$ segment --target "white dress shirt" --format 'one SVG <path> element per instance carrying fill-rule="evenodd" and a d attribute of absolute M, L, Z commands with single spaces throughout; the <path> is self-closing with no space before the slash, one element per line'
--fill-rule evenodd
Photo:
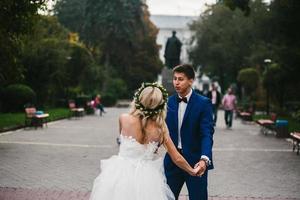
<path fill-rule="evenodd" d="M 186 103 L 182 101 L 181 101 L 178 106 L 178 146 L 176 146 L 180 149 L 182 149 L 181 136 L 181 129 L 182 123 L 184 116 L 187 105 L 187 103 Z M 190 98 L 192 93 L 192 89 L 190 89 L 190 91 L 185 97 L 187 98 L 187 102 L 188 102 Z M 178 97 L 182 98 L 181 96 Z"/>
<path fill-rule="evenodd" d="M 190 91 L 185 97 L 187 98 L 187 103 L 186 103 L 182 101 L 179 103 L 178 108 L 178 146 L 177 144 L 178 149 L 182 149 L 181 134 L 181 128 L 183 120 L 187 105 L 192 94 L 193 90 L 191 88 Z M 203 159 L 207 160 L 210 165 L 210 160 L 208 156 L 204 155 L 201 155 L 201 159 Z M 181 98 L 184 98 L 180 96 L 178 96 Z"/>

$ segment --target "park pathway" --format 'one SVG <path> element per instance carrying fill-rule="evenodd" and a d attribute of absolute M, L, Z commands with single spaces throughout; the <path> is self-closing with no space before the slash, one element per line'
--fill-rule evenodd
<path fill-rule="evenodd" d="M 63 200 L 88 200 L 93 181 L 99 172 L 99 160 L 107 158 L 117 153 L 118 147 L 116 140 L 118 133 L 118 122 L 117 118 L 119 114 L 128 110 L 127 108 L 107 108 L 108 113 L 104 117 L 94 116 L 88 116 L 78 119 L 67 119 L 49 123 L 47 128 L 39 129 L 19 130 L 0 134 L 0 200 L 44 200 L 48 199 Z M 285 139 L 279 139 L 271 135 L 265 136 L 260 134 L 258 125 L 252 124 L 244 124 L 239 120 L 235 120 L 232 129 L 226 129 L 223 120 L 223 112 L 219 111 L 219 119 L 214 136 L 214 159 L 215 169 L 209 172 L 209 183 L 208 187 L 210 199 L 217 200 L 244 199 L 293 200 L 300 200 L 300 157 L 291 151 L 291 143 Z M 181 200 L 188 200 L 186 188 L 181 192 Z"/>

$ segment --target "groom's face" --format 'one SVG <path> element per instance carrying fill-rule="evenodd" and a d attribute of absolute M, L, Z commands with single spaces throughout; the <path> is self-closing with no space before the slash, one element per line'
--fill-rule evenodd
<path fill-rule="evenodd" d="M 193 83 L 194 79 L 189 79 L 184 73 L 174 72 L 173 77 L 173 85 L 176 91 L 179 95 L 183 97 L 187 95 L 189 92 Z"/>

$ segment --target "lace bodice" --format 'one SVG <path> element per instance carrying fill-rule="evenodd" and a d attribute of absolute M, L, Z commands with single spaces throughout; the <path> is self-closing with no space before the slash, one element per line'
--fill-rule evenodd
<path fill-rule="evenodd" d="M 159 143 L 157 142 L 151 142 L 147 144 L 143 144 L 139 143 L 136 139 L 131 136 L 125 136 L 121 134 L 120 136 L 120 140 L 121 142 L 119 152 L 119 156 L 127 158 L 137 159 L 148 160 L 153 160 L 157 158 L 158 157 L 157 153 L 156 153 L 159 147 Z"/>

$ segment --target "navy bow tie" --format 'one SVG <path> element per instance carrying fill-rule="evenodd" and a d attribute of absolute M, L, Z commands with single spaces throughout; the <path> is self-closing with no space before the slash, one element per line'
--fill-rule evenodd
<path fill-rule="evenodd" d="M 178 104 L 179 103 L 182 101 L 185 103 L 187 103 L 188 102 L 186 97 L 180 98 L 182 97 L 177 97 Z"/>

